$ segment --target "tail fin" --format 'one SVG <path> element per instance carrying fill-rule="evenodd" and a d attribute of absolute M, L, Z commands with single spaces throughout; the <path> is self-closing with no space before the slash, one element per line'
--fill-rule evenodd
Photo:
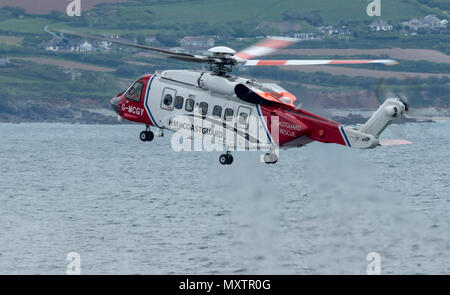
<path fill-rule="evenodd" d="M 379 108 L 363 126 L 360 130 L 344 126 L 340 127 L 342 135 L 345 139 L 347 146 L 364 149 L 374 148 L 383 143 L 380 144 L 379 135 L 394 121 L 404 116 L 407 108 L 404 102 L 403 102 L 398 98 L 388 98 Z"/>
<path fill-rule="evenodd" d="M 396 98 L 390 98 L 385 101 L 360 130 L 361 132 L 373 135 L 377 138 L 384 130 L 387 127 L 395 120 L 402 117 L 406 112 L 406 107 L 404 103 L 400 99 Z"/>

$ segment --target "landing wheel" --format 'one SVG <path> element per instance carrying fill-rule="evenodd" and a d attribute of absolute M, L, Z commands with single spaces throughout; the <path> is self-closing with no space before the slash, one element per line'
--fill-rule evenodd
<path fill-rule="evenodd" d="M 268 164 L 273 164 L 277 163 L 278 159 L 277 155 L 273 153 L 266 153 L 264 156 L 264 162 Z"/>
<path fill-rule="evenodd" d="M 152 141 L 154 139 L 154 135 L 152 131 L 143 131 L 140 133 L 140 137 L 141 141 L 145 142 L 148 141 Z"/>
<path fill-rule="evenodd" d="M 229 165 L 233 163 L 233 156 L 230 154 L 222 154 L 219 158 L 219 160 L 220 164 L 225 165 Z"/>

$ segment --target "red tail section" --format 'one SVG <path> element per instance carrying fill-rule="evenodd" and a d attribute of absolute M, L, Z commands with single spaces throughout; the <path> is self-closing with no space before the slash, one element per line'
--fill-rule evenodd
<path fill-rule="evenodd" d="M 261 106 L 262 115 L 266 118 L 269 131 L 271 135 L 275 125 L 278 125 L 279 133 L 278 141 L 274 138 L 275 143 L 282 146 L 303 136 L 307 137 L 312 140 L 327 143 L 334 143 L 343 145 L 347 145 L 344 134 L 342 132 L 339 123 L 327 119 L 306 111 L 293 109 L 282 108 L 274 106 Z"/>

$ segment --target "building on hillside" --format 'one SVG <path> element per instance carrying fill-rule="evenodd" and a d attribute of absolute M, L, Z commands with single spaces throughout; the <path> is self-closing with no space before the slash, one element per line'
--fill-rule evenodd
<path fill-rule="evenodd" d="M 441 20 L 434 15 L 426 15 L 422 20 L 422 24 L 423 28 L 428 29 L 426 28 L 435 29 L 439 29 L 441 26 Z"/>
<path fill-rule="evenodd" d="M 424 29 L 435 29 L 446 28 L 448 23 L 447 19 L 441 20 L 437 17 L 434 15 L 428 15 L 423 18 L 419 19 L 414 18 L 406 22 L 401 23 L 403 26 L 413 30 Z"/>
<path fill-rule="evenodd" d="M 294 38 L 301 41 L 312 40 L 314 40 L 318 38 L 313 34 L 315 33 L 296 33 L 295 35 L 294 33 Z"/>
<path fill-rule="evenodd" d="M 338 27 L 328 26 L 322 26 L 320 27 L 316 27 L 316 31 L 317 29 L 321 34 L 334 35 L 352 35 L 352 32 L 345 26 Z"/>
<path fill-rule="evenodd" d="M 79 51 L 82 52 L 89 52 L 93 50 L 93 45 L 90 43 L 86 41 L 85 41 L 79 45 Z"/>
<path fill-rule="evenodd" d="M 407 27 L 413 30 L 417 30 L 421 28 L 422 28 L 422 23 L 419 19 L 415 18 L 414 18 L 409 21 L 401 23 L 405 27 Z"/>
<path fill-rule="evenodd" d="M 98 48 L 100 50 L 107 51 L 111 50 L 111 47 L 112 43 L 108 41 L 95 41 L 94 43 L 96 48 Z"/>
<path fill-rule="evenodd" d="M 381 19 L 377 19 L 369 25 L 369 28 L 373 31 L 391 31 L 393 30 L 393 26 L 388 24 L 387 22 Z"/>
<path fill-rule="evenodd" d="M 60 52 L 90 52 L 95 50 L 95 49 L 93 45 L 87 41 L 83 41 L 82 43 L 73 42 L 65 38 L 61 37 L 56 37 L 54 38 L 48 42 L 44 42 L 40 45 L 44 48 L 49 51 Z"/>
<path fill-rule="evenodd" d="M 186 53 L 186 50 L 184 48 L 180 47 L 172 47 L 174 48 L 170 48 L 170 51 L 177 53 Z"/>
<path fill-rule="evenodd" d="M 334 27 L 332 26 L 323 26 L 319 27 L 316 27 L 316 31 L 317 29 L 320 33 L 325 34 L 332 35 L 334 31 Z"/>
<path fill-rule="evenodd" d="M 182 47 L 201 48 L 210 48 L 214 46 L 215 42 L 214 38 L 210 37 L 198 36 L 185 36 L 184 38 L 179 41 L 179 42 Z"/>
<path fill-rule="evenodd" d="M 148 36 L 146 37 L 145 38 L 145 42 L 147 43 L 151 43 L 156 41 L 156 36 Z"/>
<path fill-rule="evenodd" d="M 10 63 L 9 57 L 0 57 L 0 66 L 5 66 Z"/>
<path fill-rule="evenodd" d="M 42 45 L 46 50 L 51 51 L 56 51 L 54 52 L 61 51 L 71 51 L 71 52 L 75 51 L 79 51 L 80 48 L 79 45 L 72 42 L 65 38 L 59 38 L 56 37 L 54 38 L 48 42 L 44 42 Z"/>

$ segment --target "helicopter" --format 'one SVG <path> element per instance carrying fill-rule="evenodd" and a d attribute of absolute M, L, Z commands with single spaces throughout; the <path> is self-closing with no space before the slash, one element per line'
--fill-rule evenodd
<path fill-rule="evenodd" d="M 166 58 L 209 65 L 209 70 L 166 70 L 141 76 L 127 89 L 109 100 L 111 107 L 117 113 L 119 121 L 127 120 L 145 125 L 145 129 L 139 135 L 141 142 L 152 142 L 156 134 L 150 129 L 155 128 L 157 136 L 163 136 L 166 130 L 175 132 L 171 142 L 173 146 L 188 148 L 195 139 L 202 144 L 206 142 L 225 152 L 219 156 L 219 164 L 230 165 L 233 161 L 232 150 L 257 150 L 266 152 L 261 158 L 266 164 L 274 164 L 278 161 L 279 149 L 302 147 L 312 142 L 331 143 L 359 149 L 372 149 L 379 146 L 412 144 L 405 140 L 380 140 L 379 136 L 392 122 L 401 118 L 409 111 L 409 103 L 406 97 L 391 97 L 386 99 L 363 126 L 359 129 L 344 125 L 304 110 L 300 105 L 294 106 L 295 96 L 275 83 L 260 82 L 252 78 L 231 75 L 234 66 L 300 66 L 358 64 L 374 64 L 395 65 L 396 61 L 389 59 L 361 60 L 261 60 L 256 58 L 274 53 L 278 50 L 294 44 L 297 40 L 285 37 L 269 37 L 239 52 L 224 46 L 217 46 L 209 49 L 206 55 L 179 53 L 164 49 L 126 42 L 119 40 L 82 34 L 62 29 L 61 33 L 113 43 L 159 53 Z"/>

